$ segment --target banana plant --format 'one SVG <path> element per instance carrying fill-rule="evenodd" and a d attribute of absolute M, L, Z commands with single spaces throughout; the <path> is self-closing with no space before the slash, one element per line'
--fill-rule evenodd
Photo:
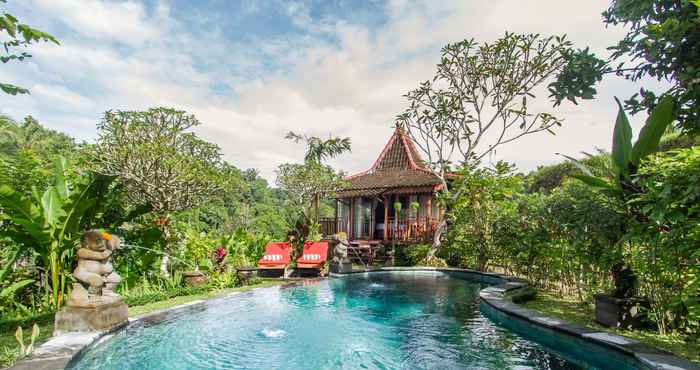
<path fill-rule="evenodd" d="M 92 222 L 95 215 L 94 208 L 104 196 L 114 178 L 98 175 L 80 176 L 73 184 L 66 176 L 66 160 L 62 156 L 55 161 L 54 182 L 42 194 L 35 188 L 32 196 L 27 197 L 6 185 L 0 185 L 0 206 L 2 210 L 2 216 L 8 224 L 0 233 L 14 241 L 19 247 L 0 271 L 0 280 L 6 276 L 12 264 L 24 255 L 33 254 L 37 255 L 47 272 L 51 290 L 50 303 L 56 307 L 61 305 L 74 249 L 78 242 L 80 235 Z"/>
<path fill-rule="evenodd" d="M 613 133 L 612 151 L 611 155 L 614 172 L 608 177 L 595 176 L 589 168 L 574 158 L 565 155 L 574 165 L 581 170 L 582 174 L 571 174 L 570 176 L 579 180 L 590 186 L 622 195 L 637 191 L 633 178 L 636 173 L 642 159 L 655 152 L 664 133 L 673 120 L 673 114 L 675 102 L 672 97 L 664 97 L 652 111 L 641 130 L 636 142 L 632 144 L 632 130 L 627 116 L 619 100 L 615 98 L 618 105 L 618 113 Z"/>

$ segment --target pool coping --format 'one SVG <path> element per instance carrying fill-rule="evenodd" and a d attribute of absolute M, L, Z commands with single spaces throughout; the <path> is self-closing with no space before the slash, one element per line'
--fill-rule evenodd
<path fill-rule="evenodd" d="M 482 303 L 506 315 L 512 320 L 519 320 L 538 327 L 551 330 L 570 337 L 580 339 L 606 349 L 614 351 L 627 357 L 637 365 L 649 369 L 678 370 L 700 370 L 700 367 L 685 359 L 642 342 L 602 330 L 597 330 L 570 323 L 564 320 L 549 317 L 533 310 L 525 308 L 512 301 L 531 294 L 535 291 L 525 280 L 504 274 L 485 272 L 481 272 L 474 270 L 454 268 L 422 267 L 382 267 L 364 270 L 355 270 L 343 273 L 330 273 L 329 277 L 340 277 L 357 274 L 363 274 L 380 272 L 423 271 L 433 271 L 468 275 L 470 279 L 491 285 L 481 290 L 479 294 Z"/>
<path fill-rule="evenodd" d="M 204 299 L 197 300 L 135 316 L 129 317 L 127 322 L 108 331 L 90 332 L 70 332 L 51 338 L 39 346 L 29 357 L 18 361 L 11 366 L 0 370 L 63 370 L 74 358 L 90 347 L 98 344 L 108 339 L 118 331 L 132 325 L 158 323 L 170 315 L 199 306 L 204 306 L 209 302 L 224 299 L 258 290 L 271 289 L 282 289 L 302 285 L 309 281 L 322 280 L 318 278 L 310 278 L 301 280 L 290 281 L 270 286 L 255 287 L 242 292 L 236 291 L 223 294 Z"/>

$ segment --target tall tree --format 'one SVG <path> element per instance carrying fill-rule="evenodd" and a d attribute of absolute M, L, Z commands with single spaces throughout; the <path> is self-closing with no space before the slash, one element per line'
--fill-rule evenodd
<path fill-rule="evenodd" d="M 336 172 L 332 167 L 312 161 L 301 164 L 295 163 L 288 163 L 280 165 L 277 170 L 277 175 L 276 184 L 287 193 L 287 198 L 291 204 L 290 209 L 296 210 L 297 223 L 307 227 L 315 225 L 318 221 L 318 200 L 321 194 L 328 194 L 340 188 L 344 183 L 342 174 Z"/>
<path fill-rule="evenodd" d="M 605 74 L 614 74 L 638 83 L 644 83 L 644 79 L 650 78 L 669 83 L 671 87 L 659 94 L 645 87 L 625 101 L 625 109 L 633 113 L 645 110 L 649 112 L 666 96 L 671 96 L 676 104 L 674 111 L 676 126 L 689 133 L 700 133 L 700 69 L 697 64 L 700 59 L 700 0 L 613 0 L 608 9 L 602 14 L 605 25 L 621 25 L 629 27 L 625 37 L 608 48 L 613 53 L 606 59 L 589 52 L 588 48 L 567 53 L 567 65 L 556 81 L 549 86 L 556 105 L 566 99 L 575 102 L 577 98 L 592 99 L 596 93 L 595 87 Z"/>
<path fill-rule="evenodd" d="M 1 63 L 7 63 L 11 61 L 23 61 L 31 56 L 27 51 L 17 51 L 18 48 L 25 48 L 34 43 L 41 42 L 51 42 L 58 45 L 59 43 L 52 35 L 34 28 L 26 24 L 20 23 L 15 17 L 8 13 L 4 12 L 0 15 L 0 35 L 7 34 L 7 39 L 2 41 L 2 50 L 0 56 Z M 30 92 L 25 88 L 7 83 L 0 82 L 0 88 L 4 93 L 12 95 L 23 94 L 27 94 Z M 3 5 L 7 0 L 0 0 Z"/>
<path fill-rule="evenodd" d="M 409 106 L 396 120 L 407 131 L 425 155 L 428 162 L 443 182 L 442 206 L 449 212 L 453 202 L 459 197 L 464 188 L 449 189 L 447 182 L 448 175 L 457 167 L 473 166 L 500 146 L 531 134 L 546 131 L 552 132 L 552 128 L 561 125 L 561 120 L 546 112 L 532 112 L 527 103 L 536 98 L 533 91 L 561 71 L 566 62 L 564 57 L 571 44 L 562 37 L 545 37 L 507 33 L 493 44 L 487 43 L 480 44 L 472 39 L 446 45 L 442 50 L 435 77 L 420 84 L 418 88 L 406 94 Z M 447 226 L 447 216 L 438 225 L 428 257 L 433 258 L 441 243 L 441 239 Z"/>
<path fill-rule="evenodd" d="M 96 147 L 96 169 L 99 173 L 117 176 L 126 187 L 128 199 L 134 204 L 150 204 L 154 212 L 160 215 L 164 233 L 168 246 L 172 244 L 169 239 L 171 234 L 168 224 L 168 218 L 171 213 L 193 208 L 208 201 L 220 190 L 220 169 L 222 164 L 220 148 L 199 138 L 189 130 L 201 123 L 194 116 L 174 109 L 161 107 L 142 111 L 107 111 L 98 127 L 99 135 Z M 167 246 L 161 265 L 161 272 L 167 276 L 170 251 Z"/>
<path fill-rule="evenodd" d="M 55 159 L 60 155 L 70 158 L 74 154 L 76 147 L 74 140 L 67 135 L 45 128 L 29 115 L 21 122 L 16 122 L 7 116 L 0 116 L 0 182 L 9 185 L 14 189 L 24 195 L 31 195 L 33 187 L 44 188 L 49 185 L 54 166 Z"/>
<path fill-rule="evenodd" d="M 296 143 L 305 142 L 307 147 L 305 155 L 306 169 L 299 168 L 297 171 L 314 173 L 320 176 L 322 171 L 323 166 L 315 166 L 315 164 L 321 165 L 324 160 L 333 158 L 338 156 L 345 152 L 351 151 L 351 142 L 350 138 L 333 137 L 331 136 L 325 140 L 315 136 L 301 135 L 290 131 L 284 138 L 295 141 Z M 321 192 L 317 192 L 313 197 L 312 201 L 314 212 L 314 218 L 310 219 L 313 223 L 318 222 Z M 336 179 L 323 176 L 323 181 L 328 181 L 325 187 L 338 185 Z M 289 172 L 290 168 L 286 168 L 284 172 Z M 310 185 L 315 180 L 308 180 Z"/>

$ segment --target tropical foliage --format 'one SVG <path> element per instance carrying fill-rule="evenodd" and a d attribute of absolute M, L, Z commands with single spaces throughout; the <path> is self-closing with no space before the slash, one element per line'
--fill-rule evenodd
<path fill-rule="evenodd" d="M 602 59 L 585 49 L 566 52 L 567 65 L 556 81 L 549 86 L 552 96 L 557 104 L 566 99 L 576 102 L 576 98 L 592 99 L 596 95 L 595 85 L 600 82 L 604 74 L 615 74 L 629 80 L 645 84 L 645 78 L 668 82 L 672 87 L 658 95 L 650 88 L 642 87 L 639 92 L 625 101 L 625 108 L 634 113 L 646 110 L 650 111 L 665 97 L 670 97 L 675 102 L 674 119 L 678 128 L 690 133 L 698 133 L 700 129 L 700 112 L 697 108 L 700 97 L 700 69 L 696 66 L 700 56 L 700 3 L 696 0 L 613 0 L 610 6 L 603 14 L 604 24 L 626 26 L 627 32 L 623 39 L 608 48 L 613 51 L 608 59 Z"/>
<path fill-rule="evenodd" d="M 3 12 L 0 16 L 0 33 L 3 37 L 0 60 L 4 64 L 13 61 L 23 61 L 31 56 L 28 52 L 16 50 L 25 48 L 31 44 L 41 42 L 50 42 L 59 44 L 56 38 L 49 34 L 26 24 L 22 23 L 16 18 L 7 12 Z M 0 90 L 6 94 L 14 95 L 21 94 L 27 94 L 30 92 L 25 88 L 7 83 L 0 82 Z M 6 0 L 0 0 L 0 4 L 6 3 Z"/>
<path fill-rule="evenodd" d="M 3 268 L 0 272 L 0 282 L 8 274 L 13 264 L 21 257 L 38 258 L 47 280 L 47 293 L 50 293 L 50 302 L 52 306 L 60 306 L 63 300 L 70 267 L 77 240 L 83 231 L 89 229 L 100 216 L 105 195 L 109 190 L 112 178 L 99 175 L 88 175 L 77 177 L 74 182 L 68 180 L 66 174 L 66 160 L 58 156 L 55 167 L 54 183 L 41 193 L 35 188 L 32 196 L 28 197 L 6 185 L 0 185 L 0 206 L 3 210 L 3 218 L 7 223 L 2 231 L 2 235 L 16 243 L 16 249 L 7 259 Z M 20 287 L 33 283 L 30 278 L 14 284 L 7 288 L 13 293 Z"/>
<path fill-rule="evenodd" d="M 255 170 L 241 170 L 220 160 L 218 147 L 199 139 L 181 125 L 194 124 L 197 120 L 185 113 L 159 107 L 146 112 L 109 113 L 100 125 L 102 135 L 97 145 L 78 145 L 67 135 L 47 130 L 30 116 L 18 123 L 8 117 L 0 118 L 0 274 L 0 313 L 4 319 L 17 319 L 51 312 L 60 306 L 69 292 L 75 252 L 81 233 L 92 228 L 103 228 L 120 235 L 124 247 L 115 254 L 115 267 L 124 280 L 119 289 L 130 297 L 148 293 L 157 298 L 188 293 L 177 279 L 178 272 L 199 269 L 210 275 L 210 289 L 239 284 L 232 272 L 234 267 L 255 264 L 267 240 L 284 238 L 289 230 L 286 192 L 268 186 Z M 152 191 L 143 184 L 158 173 L 127 163 L 129 154 L 143 162 L 150 160 L 154 170 L 171 171 L 170 186 L 190 189 L 199 184 L 212 191 L 206 195 L 206 203 L 188 193 L 185 199 L 166 199 L 169 203 L 153 201 L 161 194 L 134 194 L 143 190 Z M 172 256 L 168 278 L 159 273 L 165 251 Z M 158 150 L 167 150 L 174 160 L 156 164 Z M 170 237 L 166 238 L 161 220 L 167 208 Z M 171 125 L 158 125 L 148 118 L 170 118 Z M 158 132 L 162 135 L 151 140 L 138 142 L 139 135 L 153 135 Z M 216 248 L 224 248 L 224 260 L 213 260 Z M 124 120 L 131 120 L 128 129 L 123 126 Z M 191 179 L 194 172 L 200 175 L 200 179 Z M 172 131 L 174 124 L 182 124 Z M 161 206 L 156 212 L 154 204 Z"/>
<path fill-rule="evenodd" d="M 578 298 L 582 302 L 592 302 L 595 294 L 611 290 L 614 283 L 610 273 L 613 266 L 622 263 L 631 266 L 638 281 L 638 294 L 650 301 L 648 316 L 663 334 L 672 331 L 693 335 L 698 332 L 700 303 L 698 280 L 700 234 L 698 230 L 700 195 L 699 151 L 697 146 L 664 152 L 644 153 L 640 161 L 630 160 L 636 156 L 621 157 L 625 161 L 603 154 L 586 158 L 589 163 L 610 164 L 609 168 L 596 168 L 597 173 L 609 173 L 609 178 L 598 178 L 583 174 L 590 169 L 578 163 L 572 168 L 560 165 L 540 169 L 524 179 L 541 179 L 551 175 L 558 181 L 561 177 L 557 168 L 568 168 L 566 177 L 556 186 L 531 190 L 523 189 L 523 176 L 508 172 L 508 166 L 500 164 L 493 169 L 470 169 L 461 171 L 454 185 L 467 189 L 448 214 L 453 224 L 445 246 L 439 254 L 452 265 L 483 270 L 498 270 L 524 277 L 542 288 Z M 628 150 L 641 147 L 656 119 L 653 113 L 635 145 L 629 145 Z M 613 162 L 624 163 L 630 172 L 625 173 Z"/>

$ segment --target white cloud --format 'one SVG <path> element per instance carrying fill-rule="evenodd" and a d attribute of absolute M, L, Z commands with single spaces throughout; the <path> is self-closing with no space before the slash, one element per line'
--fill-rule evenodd
<path fill-rule="evenodd" d="M 72 111 L 76 110 L 80 111 L 91 110 L 95 106 L 95 102 L 89 98 L 70 90 L 64 86 L 56 85 L 46 85 L 38 84 L 31 87 L 32 93 L 38 96 L 39 99 L 44 99 L 47 103 L 51 104 L 56 108 L 60 110 Z"/>
<path fill-rule="evenodd" d="M 288 130 L 319 135 L 351 136 L 354 151 L 333 163 L 349 173 L 368 168 L 390 135 L 394 117 L 406 107 L 402 95 L 433 75 L 441 45 L 468 37 L 490 42 L 507 31 L 567 34 L 581 46 L 590 45 L 599 52 L 623 35 L 619 29 L 605 29 L 598 15 L 609 5 L 607 0 L 573 1 L 550 0 L 492 1 L 487 8 L 478 2 L 460 1 L 388 2 L 386 22 L 375 28 L 329 18 L 313 19 L 306 3 L 288 3 L 286 10 L 297 26 L 309 31 L 301 35 L 259 37 L 253 34 L 232 42 L 216 26 L 194 37 L 186 26 L 177 22 L 166 2 L 161 1 L 151 15 L 145 6 L 134 1 L 60 0 L 33 0 L 45 18 L 60 19 L 79 33 L 64 35 L 61 46 L 43 46 L 33 49 L 34 61 L 11 70 L 17 78 L 39 88 L 31 97 L 13 98 L 1 111 L 19 115 L 32 114 L 53 128 L 60 127 L 82 138 L 93 138 L 86 126 L 91 121 L 95 123 L 106 109 L 139 109 L 162 104 L 191 111 L 204 123 L 196 132 L 221 146 L 228 161 L 242 168 L 255 167 L 273 182 L 275 169 L 281 162 L 301 160 L 304 148 L 282 138 Z M 558 160 L 554 152 L 574 153 L 597 146 L 608 148 L 615 111 L 611 96 L 627 96 L 639 87 L 611 79 L 601 86 L 600 99 L 575 106 L 568 104 L 555 111 L 567 121 L 555 138 L 544 134 L 502 147 L 493 158 L 514 161 L 523 169 Z M 261 11 L 253 2 L 244 7 L 247 16 L 254 16 Z M 544 94 L 536 107 L 552 110 Z M 224 93 L 211 90 L 216 83 L 233 89 Z M 328 34 L 339 40 L 339 44 L 329 42 Z M 60 101 L 62 112 L 53 108 Z M 80 86 L 79 91 L 67 86 Z"/>
<path fill-rule="evenodd" d="M 112 41 L 134 45 L 140 45 L 159 36 L 158 27 L 158 20 L 148 15 L 144 5 L 134 1 L 124 1 L 116 2 L 100 0 L 31 0 L 36 10 L 48 13 L 55 17 L 60 18 L 65 25 L 84 36 L 95 39 Z"/>

